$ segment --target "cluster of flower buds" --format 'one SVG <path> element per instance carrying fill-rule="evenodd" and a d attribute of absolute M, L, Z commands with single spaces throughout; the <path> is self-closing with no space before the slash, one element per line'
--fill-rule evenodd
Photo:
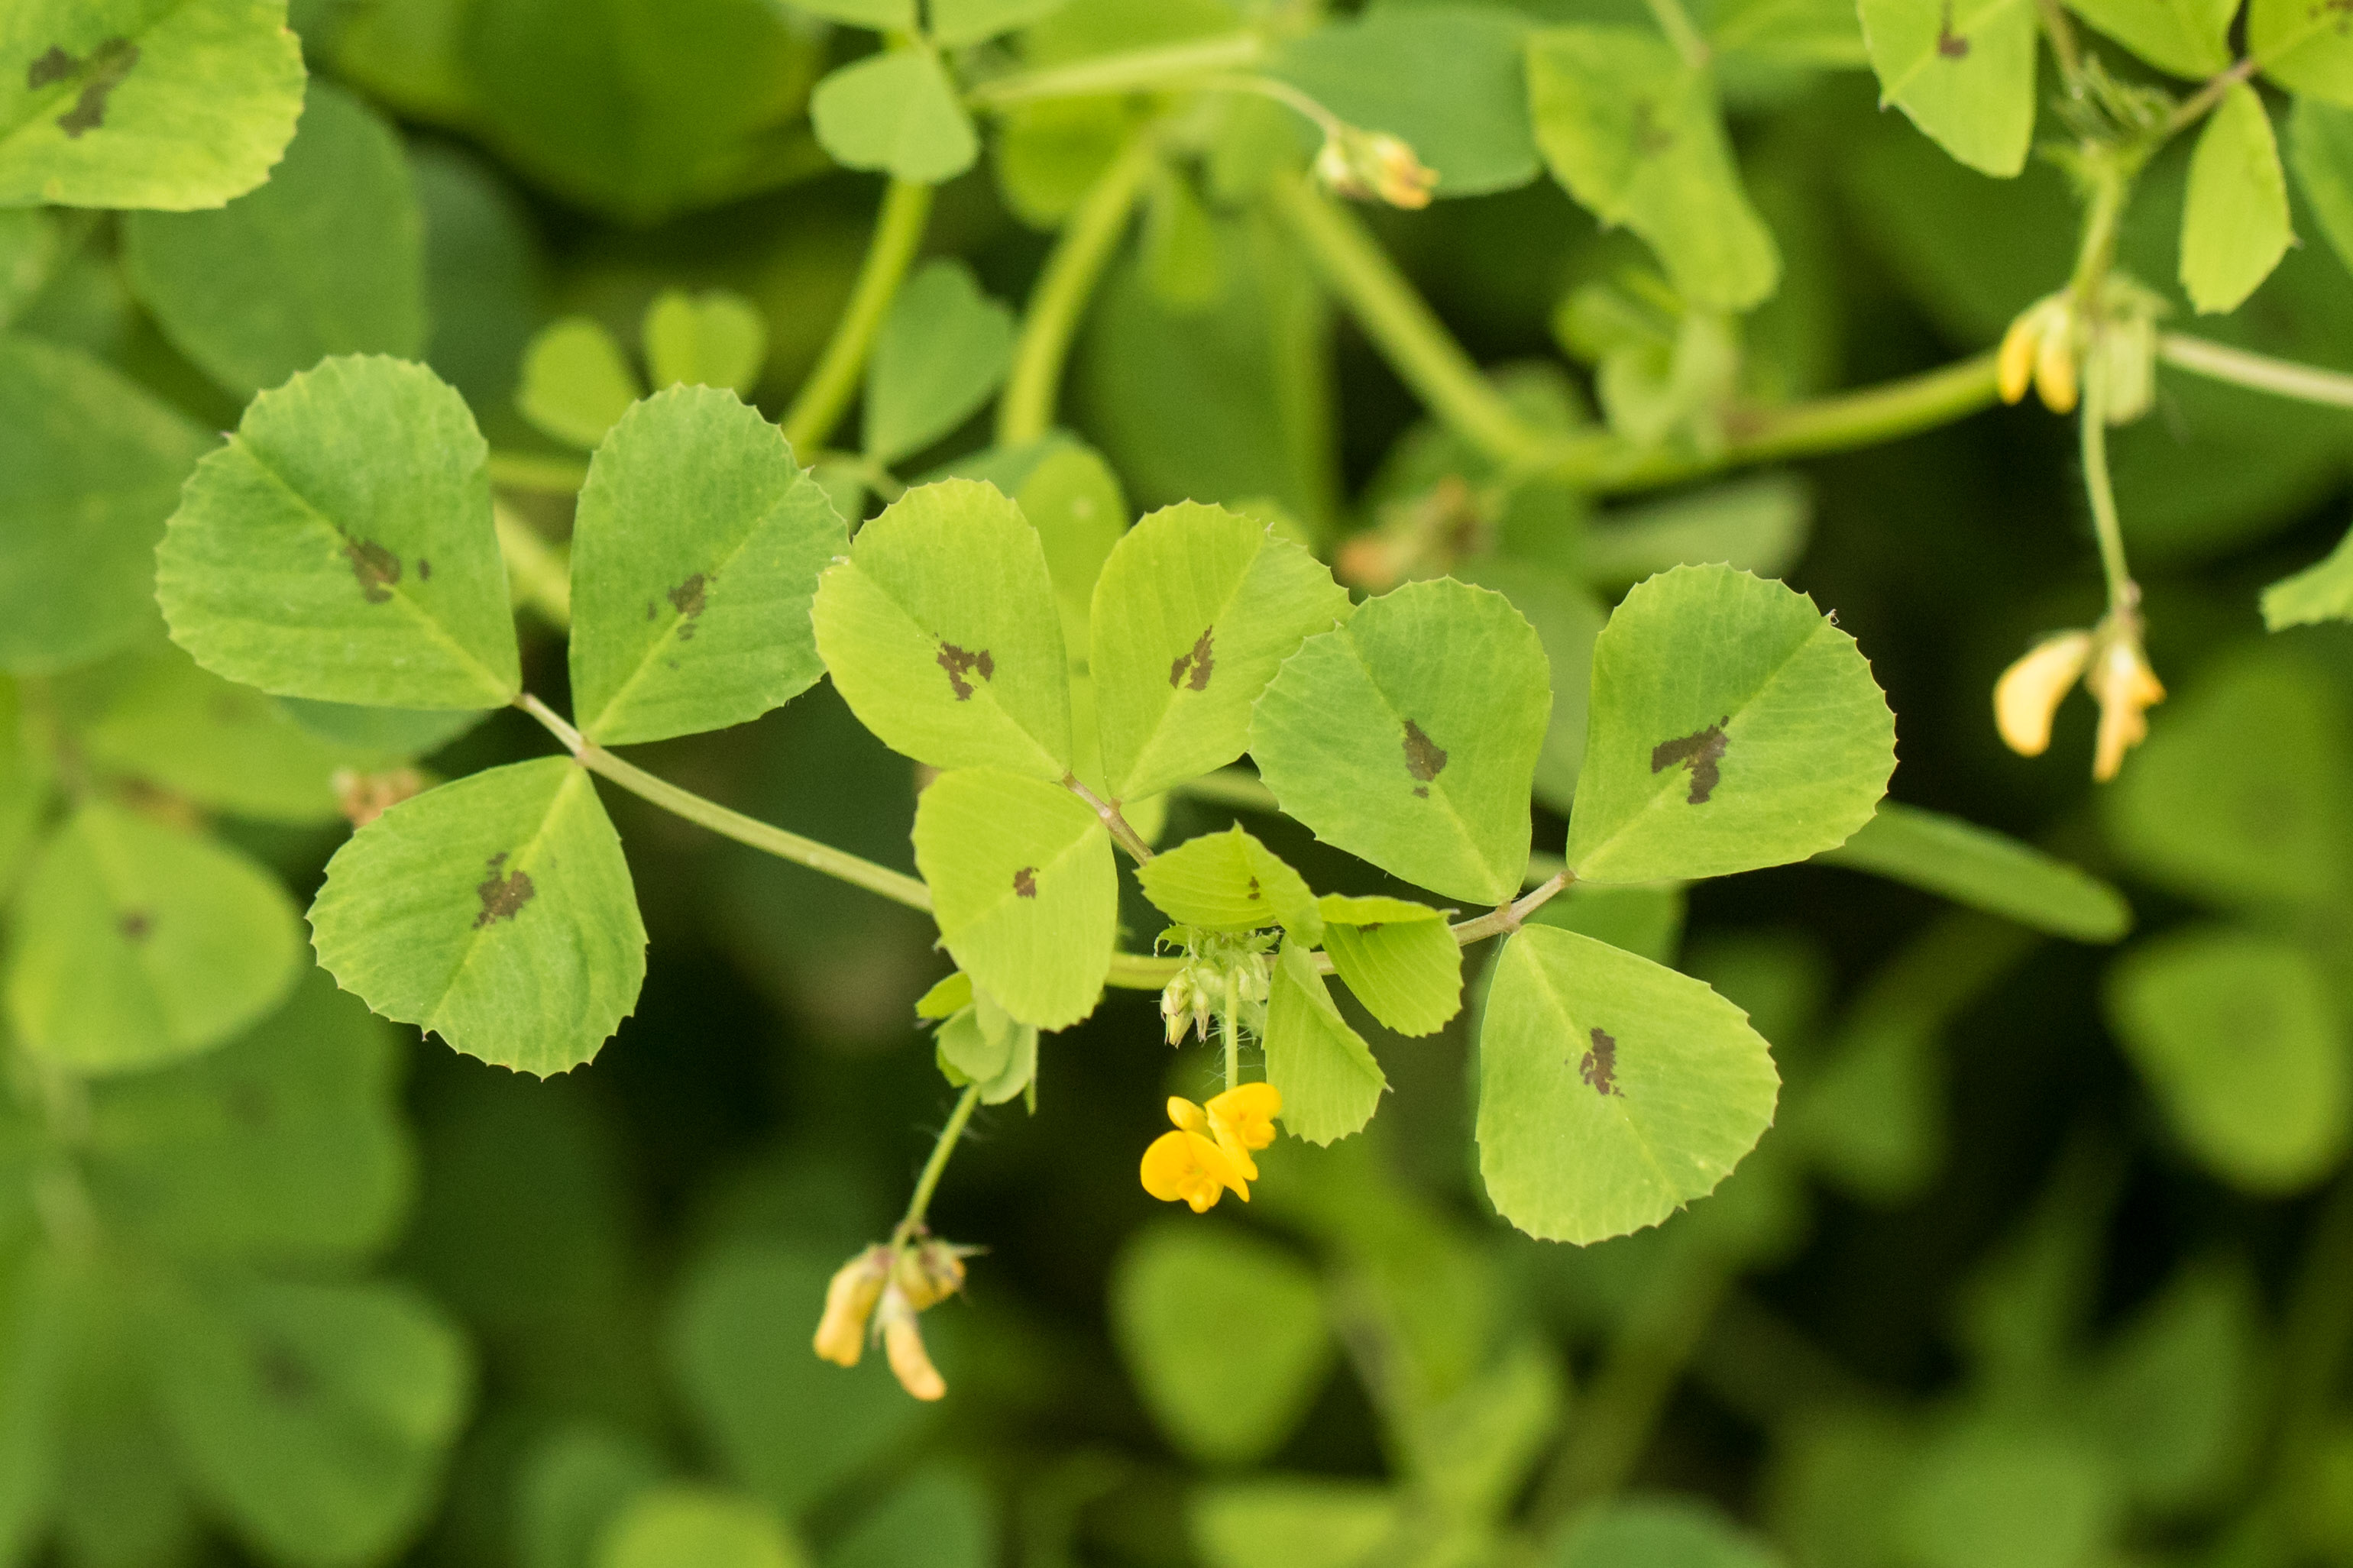
<path fill-rule="evenodd" d="M 1358 199 L 1378 200 L 1399 208 L 1419 209 L 1429 205 L 1438 175 L 1419 161 L 1413 148 L 1406 141 L 1384 132 L 1368 132 L 1342 123 L 1331 126 L 1314 164 L 1316 176 L 1335 193 Z"/>
<path fill-rule="evenodd" d="M 929 1402 L 944 1397 L 946 1386 L 924 1348 L 918 1314 L 962 1289 L 966 1275 L 964 1260 L 974 1249 L 927 1237 L 871 1246 L 845 1263 L 829 1282 L 824 1310 L 812 1343 L 818 1357 L 845 1367 L 857 1365 L 871 1338 L 881 1339 L 891 1370 L 908 1394 Z"/>
<path fill-rule="evenodd" d="M 1998 387 L 2005 403 L 2020 403 L 2031 386 L 2051 411 L 2066 415 L 2077 407 L 2084 377 L 2100 380 L 2100 405 L 2106 423 L 2118 426 L 2138 419 L 2154 403 L 2158 319 L 2166 307 L 2162 298 L 2127 277 L 2114 273 L 2103 283 L 2092 310 L 2082 310 L 2072 289 L 2047 296 L 2019 314 L 2007 331 L 1998 353 Z"/>
<path fill-rule="evenodd" d="M 1213 1041 L 1216 1012 L 1225 1005 L 1230 976 L 1235 998 L 1253 1018 L 1270 995 L 1270 970 L 1264 955 L 1249 944 L 1215 942 L 1190 953 L 1187 963 L 1163 990 L 1160 1007 L 1169 1046 L 1180 1046 L 1189 1033 L 1196 1033 L 1206 1043 Z"/>
<path fill-rule="evenodd" d="M 2080 679 L 2101 709 L 2092 774 L 2103 783 L 2117 775 L 2125 752 L 2147 737 L 2146 711 L 2167 695 L 2144 654 L 2137 616 L 2127 608 L 2112 612 L 2092 630 L 2073 629 L 2048 637 L 2010 667 L 1995 687 L 1996 722 L 2005 742 L 2021 756 L 2039 756 L 2048 748 L 2055 710 Z"/>

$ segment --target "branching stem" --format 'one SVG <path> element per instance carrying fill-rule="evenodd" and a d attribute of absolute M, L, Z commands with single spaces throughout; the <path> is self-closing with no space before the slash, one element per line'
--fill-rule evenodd
<path fill-rule="evenodd" d="M 1494 935 L 1508 935 L 1519 930 L 1530 914 L 1567 889 L 1575 880 L 1574 872 L 1566 867 L 1515 900 L 1504 904 L 1488 914 L 1457 923 L 1451 928 L 1459 944 L 1467 945 Z"/>
<path fill-rule="evenodd" d="M 1094 794 L 1073 774 L 1066 774 L 1063 780 L 1064 786 L 1086 803 L 1103 823 L 1114 840 L 1140 864 L 1154 858 L 1153 849 L 1124 817 L 1117 803 L 1106 801 Z"/>
<path fill-rule="evenodd" d="M 933 204 L 932 186 L 894 179 L 886 189 L 864 260 L 849 300 L 818 363 L 780 423 L 784 435 L 796 453 L 817 450 L 828 439 L 860 384 L 874 341 L 921 243 Z"/>
<path fill-rule="evenodd" d="M 1148 128 L 1139 130 L 1093 184 L 1064 226 L 1033 289 L 1017 343 L 1007 385 L 999 403 L 997 437 L 999 446 L 1018 445 L 1042 437 L 1052 428 L 1062 374 L 1080 317 L 1126 227 L 1140 188 L 1156 163 L 1156 139 Z"/>
<path fill-rule="evenodd" d="M 1168 46 L 1101 56 L 1068 65 L 1012 73 L 975 86 L 966 94 L 966 102 L 976 109 L 1000 109 L 1036 100 L 1173 89 L 1204 74 L 1250 67 L 1264 58 L 1268 46 L 1257 33 L 1227 34 Z"/>

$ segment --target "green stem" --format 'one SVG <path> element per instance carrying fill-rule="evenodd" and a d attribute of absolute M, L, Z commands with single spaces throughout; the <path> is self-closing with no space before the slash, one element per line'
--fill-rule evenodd
<path fill-rule="evenodd" d="M 2273 358 L 2184 334 L 2168 332 L 2159 335 L 2158 355 L 2165 363 L 2210 378 L 2295 399 L 2338 407 L 2353 408 L 2353 375 Z"/>
<path fill-rule="evenodd" d="M 729 838 L 869 890 L 910 908 L 928 912 L 932 907 L 931 892 L 924 882 L 865 859 L 730 810 L 625 762 L 583 737 L 578 731 L 530 692 L 517 697 L 514 703 L 539 721 L 584 766 L 651 803 Z"/>
<path fill-rule="evenodd" d="M 997 415 L 997 441 L 1002 447 L 1039 439 L 1052 428 L 1057 398 L 1067 356 L 1081 314 L 1125 230 L 1142 183 L 1156 163 L 1156 140 L 1149 130 L 1139 130 L 1092 187 L 1063 228 L 1031 293 Z"/>
<path fill-rule="evenodd" d="M 1648 0 L 1649 7 L 1654 19 L 1686 65 L 1695 68 L 1706 67 L 1712 51 L 1704 37 L 1692 21 L 1680 0 Z"/>
<path fill-rule="evenodd" d="M 1440 419 L 1498 463 L 1517 466 L 1542 458 L 1547 435 L 1526 423 L 1493 386 L 1394 266 L 1359 220 L 1302 180 L 1281 180 L 1271 185 L 1273 208 L 1303 245 L 1319 273 L 1408 385 Z"/>
<path fill-rule="evenodd" d="M 794 452 L 812 451 L 825 445 L 859 386 L 872 343 L 921 243 L 932 206 L 933 187 L 894 179 L 887 188 L 860 273 L 843 313 L 813 371 L 781 421 L 782 431 Z"/>
<path fill-rule="evenodd" d="M 1575 879 L 1573 872 L 1565 867 L 1518 899 L 1486 915 L 1457 923 L 1451 928 L 1459 944 L 1466 945 L 1495 935 L 1514 933 L 1535 910 L 1566 889 Z"/>
<path fill-rule="evenodd" d="M 2163 127 L 2162 135 L 2168 139 L 2186 129 L 2214 108 L 2232 87 L 2249 80 L 2261 63 L 2252 56 L 2242 59 L 2208 80 L 2196 93 L 2178 105 Z"/>
<path fill-rule="evenodd" d="M 917 1181 L 905 1214 L 893 1234 L 892 1245 L 901 1245 L 924 1230 L 929 1204 L 944 1172 L 949 1160 L 980 1100 L 980 1086 L 976 1083 L 964 1089 Z"/>
<path fill-rule="evenodd" d="M 493 500 L 494 527 L 516 602 L 529 606 L 555 631 L 568 632 L 571 623 L 568 548 L 549 543 L 518 514 Z"/>
<path fill-rule="evenodd" d="M 2111 156 L 2096 168 L 2070 287 L 2079 316 L 2085 320 L 2096 319 L 2099 294 L 2114 262 L 2120 221 L 2133 186 L 2130 172 Z"/>
<path fill-rule="evenodd" d="M 2072 97 L 2082 98 L 2084 94 L 2081 47 L 2060 0 L 2036 0 L 2042 29 L 2049 40 L 2064 82 Z"/>
<path fill-rule="evenodd" d="M 513 489 L 556 494 L 575 493 L 585 482 L 588 468 L 587 460 L 563 455 L 530 453 L 494 449 L 488 456 L 489 477 L 494 486 Z"/>
<path fill-rule="evenodd" d="M 1228 1091 L 1237 1088 L 1240 1080 L 1239 973 L 1229 970 L 1226 977 L 1223 1035 L 1225 1081 Z"/>
<path fill-rule="evenodd" d="M 1000 109 L 1029 101 L 1170 89 L 1201 74 L 1247 68 L 1260 62 L 1267 53 L 1267 43 L 1256 33 L 1236 33 L 1156 47 L 1102 56 L 1070 65 L 1014 73 L 976 85 L 966 94 L 966 104 L 978 109 Z"/>
<path fill-rule="evenodd" d="M 2137 607 L 2139 593 L 2129 574 L 2107 459 L 2105 380 L 2100 359 L 2095 352 L 2087 368 L 2081 410 L 2081 447 L 2087 494 L 2105 577 L 2110 611 L 2130 613 Z"/>
<path fill-rule="evenodd" d="M 1154 858 L 1154 852 L 1149 846 L 1124 818 L 1116 803 L 1108 802 L 1098 796 L 1072 774 L 1065 773 L 1063 786 L 1081 798 L 1097 814 L 1114 840 L 1140 864 Z"/>

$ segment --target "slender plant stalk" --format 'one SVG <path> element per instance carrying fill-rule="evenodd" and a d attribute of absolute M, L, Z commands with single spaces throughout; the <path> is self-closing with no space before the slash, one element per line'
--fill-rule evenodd
<path fill-rule="evenodd" d="M 567 456 L 493 449 L 488 454 L 488 473 L 493 485 L 506 489 L 555 494 L 575 493 L 585 482 L 588 466 L 586 460 Z"/>
<path fill-rule="evenodd" d="M 2191 373 L 2240 386 L 2307 402 L 2353 409 L 2353 375 L 2281 360 L 2184 334 L 2167 332 L 2158 337 L 2158 357 L 2166 363 Z"/>
<path fill-rule="evenodd" d="M 555 631 L 569 631 L 571 621 L 568 548 L 550 543 L 512 510 L 493 500 L 493 518 L 496 533 L 516 602 L 529 606 Z"/>
<path fill-rule="evenodd" d="M 2081 447 L 2087 494 L 2106 583 L 2110 610 L 2130 613 L 2137 608 L 2139 595 L 2128 569 L 2107 458 L 2105 382 L 2096 357 L 2085 379 L 2081 409 Z"/>
<path fill-rule="evenodd" d="M 1681 0 L 1648 0 L 1649 8 L 1654 19 L 1686 65 L 1695 68 L 1705 67 L 1713 52 L 1704 36 L 1694 25 Z"/>
<path fill-rule="evenodd" d="M 1097 795 L 1072 774 L 1066 773 L 1063 782 L 1065 787 L 1087 804 L 1103 822 L 1114 840 L 1140 865 L 1155 858 L 1152 848 L 1124 818 L 1115 803 L 1106 801 Z"/>
<path fill-rule="evenodd" d="M 1202 75 L 1249 68 L 1265 58 L 1269 45 L 1256 33 L 1234 33 L 1168 46 L 1102 56 L 1070 65 L 1012 73 L 975 86 L 965 95 L 966 103 L 975 109 L 999 109 L 1038 100 L 1176 88 Z"/>
<path fill-rule="evenodd" d="M 892 1234 L 892 1245 L 902 1245 L 924 1231 L 928 1207 L 951 1156 L 981 1099 L 979 1084 L 967 1085 L 960 1096 L 918 1178 L 904 1215 Z"/>
<path fill-rule="evenodd" d="M 2163 133 L 2168 139 L 2186 129 L 2216 107 L 2231 88 L 2250 79 L 2261 63 L 2252 56 L 2242 59 L 2208 80 L 2196 93 L 2178 105 L 2164 127 Z"/>
<path fill-rule="evenodd" d="M 1566 866 L 1518 899 L 1488 914 L 1454 924 L 1451 929 L 1459 944 L 1467 945 L 1493 935 L 1515 933 L 1530 914 L 1566 889 L 1575 879 L 1573 873 Z"/>
<path fill-rule="evenodd" d="M 894 179 L 886 190 L 861 268 L 846 308 L 818 363 L 780 423 L 786 440 L 797 453 L 820 448 L 830 437 L 860 384 L 872 343 L 922 241 L 934 199 L 932 186 Z"/>
<path fill-rule="evenodd" d="M 1096 181 L 1063 228 L 1031 292 L 998 412 L 997 436 L 998 445 L 1016 445 L 1040 438 L 1052 428 L 1058 395 L 1069 351 L 1086 304 L 1124 234 L 1142 184 L 1156 164 L 1156 139 L 1149 129 L 1139 130 Z"/>

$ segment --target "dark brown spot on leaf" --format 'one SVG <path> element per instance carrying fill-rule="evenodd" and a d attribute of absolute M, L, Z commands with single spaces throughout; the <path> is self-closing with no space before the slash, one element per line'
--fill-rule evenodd
<path fill-rule="evenodd" d="M 658 606 L 656 601 L 649 599 L 646 604 L 646 621 L 652 622 L 658 617 Z"/>
<path fill-rule="evenodd" d="M 1970 51 L 1970 41 L 1953 31 L 1953 7 L 1949 0 L 1943 8 L 1936 45 L 1937 54 L 1946 58 L 1957 60 L 1967 58 Z"/>
<path fill-rule="evenodd" d="M 667 593 L 667 597 L 681 620 L 678 632 L 679 641 L 691 640 L 695 631 L 693 623 L 703 612 L 706 606 L 705 595 L 706 577 L 702 573 L 693 573 Z"/>
<path fill-rule="evenodd" d="M 403 574 L 399 559 L 380 544 L 364 540 L 347 542 L 343 549 L 365 599 L 371 603 L 385 603 L 392 598 L 391 585 L 398 583 Z"/>
<path fill-rule="evenodd" d="M 1614 1082 L 1616 1040 L 1598 1026 L 1590 1030 L 1591 1047 L 1583 1058 L 1578 1068 L 1581 1080 L 1603 1097 L 1620 1094 Z"/>
<path fill-rule="evenodd" d="M 1402 745 L 1408 772 L 1414 779 L 1425 784 L 1435 779 L 1447 764 L 1450 753 L 1436 745 L 1416 721 L 1409 719 L 1405 721 Z M 1417 789 L 1416 794 L 1426 797 L 1427 790 Z"/>
<path fill-rule="evenodd" d="M 1418 798 L 1425 799 L 1429 798 L 1429 789 L 1427 785 L 1415 785 L 1412 790 L 1414 796 Z"/>
<path fill-rule="evenodd" d="M 1248 879 L 1248 898 L 1256 900 L 1261 900 L 1263 897 L 1261 890 L 1260 879 L 1253 876 Z"/>
<path fill-rule="evenodd" d="M 1038 891 L 1035 879 L 1036 867 L 1025 867 L 1017 870 L 1013 878 L 1013 887 L 1018 896 L 1027 899 L 1036 899 Z"/>
<path fill-rule="evenodd" d="M 151 933 L 153 927 L 152 917 L 144 911 L 133 910 L 121 915 L 118 927 L 125 939 L 133 942 L 142 942 Z"/>
<path fill-rule="evenodd" d="M 1729 743 L 1723 726 L 1728 723 L 1728 716 L 1694 733 L 1660 743 L 1651 752 L 1651 771 L 1655 774 L 1681 763 L 1690 766 L 1689 805 L 1705 804 L 1720 781 L 1719 763 Z"/>
<path fill-rule="evenodd" d="M 46 52 L 30 62 L 26 74 L 27 89 L 37 90 L 52 83 L 68 79 L 74 76 L 79 68 L 79 61 L 54 44 Z"/>
<path fill-rule="evenodd" d="M 275 1341 L 265 1342 L 257 1352 L 256 1368 L 264 1392 L 272 1400 L 282 1405 L 298 1405 L 309 1402 L 317 1391 L 317 1380 L 311 1369 L 291 1348 Z"/>
<path fill-rule="evenodd" d="M 473 925 L 479 931 L 501 920 L 512 920 L 535 895 L 536 889 L 527 872 L 518 869 L 502 876 L 498 868 L 507 857 L 502 852 L 489 858 L 485 865 L 491 874 L 477 887 L 481 908 Z"/>
<path fill-rule="evenodd" d="M 968 700 L 976 688 L 965 677 L 969 673 L 976 673 L 983 679 L 993 679 L 994 660 L 987 649 L 970 652 L 954 644 L 943 640 L 935 659 L 946 672 L 956 700 Z"/>
<path fill-rule="evenodd" d="M 71 140 L 102 125 L 108 100 L 115 86 L 128 74 L 140 58 L 139 48 L 125 38 L 111 38 L 99 45 L 82 68 L 85 83 L 74 107 L 56 121 Z"/>
<path fill-rule="evenodd" d="M 417 563 L 417 574 L 420 581 L 429 580 L 431 574 L 431 566 L 428 559 L 419 556 Z"/>
<path fill-rule="evenodd" d="M 1197 692 L 1206 689 L 1214 668 L 1213 644 L 1214 626 L 1205 629 L 1190 650 L 1181 655 L 1172 663 L 1169 679 L 1172 689 L 1183 685 Z"/>

